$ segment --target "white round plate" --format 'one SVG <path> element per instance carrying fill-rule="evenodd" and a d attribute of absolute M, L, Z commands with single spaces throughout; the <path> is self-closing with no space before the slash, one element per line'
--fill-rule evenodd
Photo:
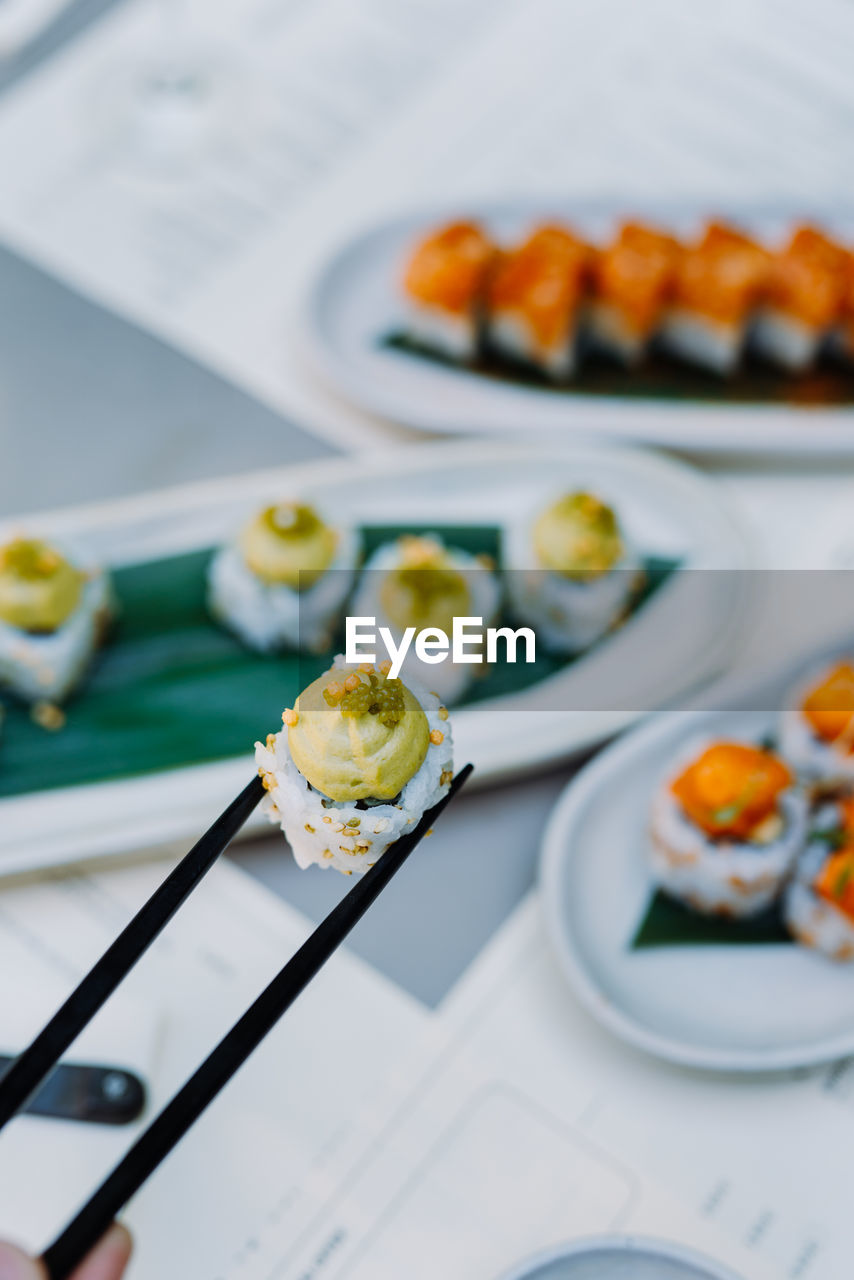
<path fill-rule="evenodd" d="M 590 487 L 615 505 L 630 539 L 643 553 L 658 553 L 695 568 L 748 568 L 752 556 L 743 532 L 716 484 L 685 465 L 633 451 L 553 445 L 536 453 L 512 445 L 479 443 L 401 448 L 362 458 L 338 459 L 219 480 L 89 508 L 13 522 L 79 544 L 96 561 L 115 565 L 212 545 L 229 538 L 255 508 L 285 495 L 305 495 L 354 523 L 502 523 L 508 513 L 543 500 L 568 487 Z M 0 801 L 0 875 L 186 838 L 202 829 L 255 770 L 249 742 L 246 757 L 116 782 L 37 793 Z M 535 687 L 546 707 L 583 707 L 586 682 L 606 679 L 609 671 L 633 672 L 632 655 L 644 651 L 646 680 L 623 706 L 656 706 L 715 676 L 728 660 L 746 612 L 745 573 L 708 574 L 712 586 L 695 602 L 697 575 L 675 573 L 624 626 L 570 666 Z M 453 713 L 456 761 L 474 761 L 478 783 L 511 775 L 589 748 L 637 718 L 637 710 L 544 712 L 532 706 L 531 692 L 481 702 Z M 654 637 L 663 633 L 673 637 L 673 650 L 665 655 Z"/>
<path fill-rule="evenodd" d="M 577 1241 L 541 1252 L 504 1275 L 500 1280 L 740 1280 L 734 1272 L 681 1246 L 667 1242 L 628 1236 L 604 1236 Z"/>
<path fill-rule="evenodd" d="M 854 967 L 836 964 L 797 944 L 677 946 L 632 950 L 630 944 L 655 889 L 647 866 L 647 821 L 651 795 L 683 743 L 698 736 L 743 735 L 756 741 L 775 729 L 776 712 L 754 708 L 778 706 L 807 669 L 833 655 L 828 652 L 760 680 L 723 686 L 712 710 L 663 712 L 603 752 L 567 786 L 552 815 L 543 839 L 539 889 L 548 933 L 561 966 L 577 996 L 598 1021 L 623 1040 L 664 1059 L 689 1067 L 745 1072 L 791 1069 L 830 1061 L 854 1052 Z"/>
<path fill-rule="evenodd" d="M 381 346 L 381 339 L 402 325 L 403 313 L 399 285 L 407 255 L 424 230 L 460 213 L 444 209 L 401 216 L 360 234 L 337 249 L 314 280 L 306 303 L 304 341 L 308 357 L 322 377 L 358 406 L 412 428 L 449 434 L 494 433 L 529 439 L 532 433 L 560 433 L 659 444 L 697 452 L 854 456 L 854 409 L 845 407 L 802 407 L 783 405 L 712 404 L 686 400 L 653 400 L 578 394 L 515 385 L 435 363 Z M 595 241 L 627 211 L 646 217 L 657 224 L 690 231 L 697 214 L 659 206 L 647 209 L 615 210 L 614 205 L 536 206 L 520 203 L 492 205 L 475 211 L 501 236 L 513 237 L 544 216 L 562 216 Z M 792 217 L 754 209 L 731 215 L 742 224 L 775 237 Z"/>

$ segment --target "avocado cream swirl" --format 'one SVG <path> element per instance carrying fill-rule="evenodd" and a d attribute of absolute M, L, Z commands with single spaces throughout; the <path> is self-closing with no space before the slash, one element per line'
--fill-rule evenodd
<path fill-rule="evenodd" d="M 591 493 L 580 491 L 565 495 L 544 511 L 535 522 L 533 528 L 534 549 L 543 567 L 567 578 L 593 577 L 607 573 L 621 559 L 624 549 L 617 518 L 613 509 Z"/>
<path fill-rule="evenodd" d="M 295 590 L 305 589 L 313 585 L 331 565 L 336 551 L 337 535 L 309 505 L 295 503 L 283 503 L 266 508 L 260 512 L 242 532 L 240 544 L 246 564 L 254 574 L 271 585 L 285 585 Z"/>
<path fill-rule="evenodd" d="M 356 672 L 327 671 L 301 693 L 293 710 L 285 714 L 290 753 L 300 773 L 317 790 L 334 801 L 343 802 L 365 799 L 392 800 L 421 767 L 431 742 L 427 718 L 418 700 L 403 684 L 366 664 Z"/>
<path fill-rule="evenodd" d="M 34 633 L 51 633 L 59 629 L 76 609 L 81 599 L 85 576 L 48 544 L 38 540 L 18 539 L 0 549 L 0 619 L 11 626 Z"/>

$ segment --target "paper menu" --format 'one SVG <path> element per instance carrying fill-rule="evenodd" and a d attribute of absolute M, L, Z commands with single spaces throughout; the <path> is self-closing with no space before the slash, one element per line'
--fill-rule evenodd
<path fill-rule="evenodd" d="M 285 1231 L 325 1185 L 321 1171 L 334 1154 L 343 1159 L 353 1127 L 350 1119 L 373 1093 L 401 1043 L 411 1042 L 428 1023 L 428 1015 L 408 997 L 353 956 L 340 952 L 276 1029 L 130 1207 L 128 1218 L 138 1240 L 130 1276 L 147 1280 L 180 1275 L 212 1278 L 245 1250 L 254 1224 L 274 1217 Z M 147 1123 L 311 930 L 308 922 L 224 861 L 206 878 L 91 1027 L 99 1053 L 107 1054 L 120 1033 L 117 1058 L 141 1068 L 151 1087 Z M 90 876 L 56 878 L 46 883 L 5 887 L 0 900 L 0 1009 L 37 986 L 61 999 L 164 876 L 168 867 L 158 863 Z M 124 1153 L 136 1131 L 126 1128 L 113 1130 L 24 1117 L 0 1136 L 0 1232 L 37 1249 L 44 1245 Z M 132 1007 L 161 1021 L 160 1044 L 148 1063 L 125 1053 L 128 1032 L 116 1015 Z M 44 997 L 30 1019 L 35 1031 L 46 1009 Z"/>
<path fill-rule="evenodd" d="M 753 1077 L 730 1077 L 673 1068 L 628 1047 L 597 1026 L 575 1000 L 549 951 L 536 900 L 532 896 L 518 909 L 445 1002 L 441 1015 L 470 1051 L 496 1075 L 528 1090 L 540 1103 L 574 1122 L 588 1139 L 617 1152 L 673 1193 L 679 1203 L 747 1251 L 753 1263 L 792 1280 L 836 1280 L 850 1269 L 847 1225 L 848 1173 L 854 1118 L 851 1064 L 837 1064 L 826 1069 Z"/>

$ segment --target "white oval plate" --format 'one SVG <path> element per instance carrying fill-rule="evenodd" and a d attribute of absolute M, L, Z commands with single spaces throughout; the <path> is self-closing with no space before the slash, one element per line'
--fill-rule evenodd
<path fill-rule="evenodd" d="M 520 505 L 544 499 L 565 486 L 591 487 L 615 503 L 630 537 L 643 552 L 667 554 L 695 567 L 742 568 L 752 559 L 745 535 L 715 484 L 685 465 L 627 450 L 554 446 L 535 454 L 512 445 L 476 444 L 400 448 L 361 458 L 338 459 L 226 479 L 1 525 L 0 538 L 22 526 L 71 540 L 103 563 L 120 564 L 214 544 L 228 538 L 256 506 L 288 494 L 304 494 L 359 522 L 498 523 Z M 255 771 L 249 743 L 246 757 L 124 781 L 44 792 L 0 801 L 0 875 L 146 847 L 199 833 Z M 656 706 L 719 672 L 731 653 L 745 609 L 743 574 L 710 574 L 715 583 L 686 625 L 686 596 L 697 576 L 675 574 L 625 626 L 564 671 L 537 686 L 549 706 L 585 705 L 580 691 L 605 663 L 629 671 L 634 648 L 654 651 L 646 637 L 659 626 L 679 635 L 674 657 L 649 664 L 644 705 Z M 486 701 L 453 713 L 456 762 L 474 761 L 479 783 L 513 774 L 591 747 L 636 718 L 636 713 L 621 711 L 548 714 L 532 709 L 525 694 Z"/>
<path fill-rule="evenodd" d="M 667 1242 L 629 1236 L 603 1236 L 574 1242 L 541 1252 L 504 1275 L 500 1280 L 739 1280 L 735 1273 L 681 1246 Z"/>
<path fill-rule="evenodd" d="M 563 792 L 543 837 L 539 887 L 549 937 L 572 988 L 593 1016 L 617 1036 L 654 1055 L 685 1066 L 726 1071 L 755 1072 L 798 1068 L 833 1060 L 854 1052 L 854 971 L 795 944 L 673 946 L 634 951 L 629 946 L 654 888 L 646 863 L 647 817 L 652 791 L 682 743 L 697 736 L 742 733 L 756 741 L 775 728 L 776 714 L 744 707 L 776 707 L 808 669 L 839 652 L 839 645 L 765 678 L 728 683 L 715 696 L 715 710 L 660 712 L 653 721 L 635 730 L 580 771 Z"/>
<path fill-rule="evenodd" d="M 528 438 L 531 432 L 573 434 L 659 444 L 698 452 L 854 456 L 854 409 L 759 405 L 712 405 L 694 401 L 646 400 L 553 392 L 501 382 L 383 348 L 378 340 L 402 324 L 402 307 L 399 286 L 405 260 L 419 234 L 460 211 L 444 209 L 400 216 L 350 239 L 332 255 L 314 281 L 306 303 L 304 341 L 308 357 L 323 378 L 360 407 L 416 429 L 452 434 L 503 433 L 514 439 Z M 547 208 L 521 202 L 490 205 L 477 211 L 499 235 L 514 236 L 543 216 L 562 216 L 595 240 L 627 210 L 592 204 Z M 698 221 L 695 214 L 660 206 L 632 211 L 660 224 L 688 230 Z M 756 209 L 732 216 L 742 223 L 776 236 L 791 218 Z"/>

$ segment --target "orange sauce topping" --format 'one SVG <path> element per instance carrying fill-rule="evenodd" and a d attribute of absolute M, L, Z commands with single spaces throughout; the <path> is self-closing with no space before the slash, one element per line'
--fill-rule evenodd
<path fill-rule="evenodd" d="M 854 919 L 854 848 L 847 847 L 829 855 L 813 885 L 816 894 L 836 906 L 848 916 Z"/>
<path fill-rule="evenodd" d="M 404 289 L 417 301 L 459 314 L 471 312 L 482 299 L 487 277 L 494 258 L 494 246 L 485 233 L 476 223 L 460 221 L 442 228 L 423 241 L 414 252 L 404 277 Z"/>
<path fill-rule="evenodd" d="M 818 737 L 827 742 L 835 743 L 849 753 L 854 751 L 854 667 L 851 663 L 843 662 L 834 667 L 824 680 L 809 692 L 802 705 L 803 714 Z"/>
<path fill-rule="evenodd" d="M 586 282 L 586 275 L 590 260 L 590 249 L 562 226 L 546 225 L 539 228 L 518 248 L 501 254 L 489 285 L 488 296 L 490 309 L 497 311 L 515 311 L 524 316 L 539 343 L 546 349 L 554 348 L 567 339 L 573 327 L 576 309 Z"/>
<path fill-rule="evenodd" d="M 637 223 L 625 223 L 613 243 L 598 255 L 593 269 L 595 295 L 619 309 L 627 326 L 642 337 L 651 332 L 671 291 L 681 251 L 678 242 L 672 237 Z"/>
<path fill-rule="evenodd" d="M 763 821 L 776 812 L 778 795 L 792 784 L 792 776 L 787 767 L 773 755 L 758 748 L 738 743 L 722 742 L 711 745 L 671 783 L 671 790 L 690 819 L 709 835 L 747 839 Z"/>
<path fill-rule="evenodd" d="M 711 223 L 697 246 L 684 252 L 676 274 L 674 298 L 677 305 L 698 312 L 719 323 L 730 324 L 743 321 L 762 293 L 767 280 L 770 254 L 744 234 L 723 224 Z"/>
<path fill-rule="evenodd" d="M 852 257 L 840 246 L 813 227 L 805 226 L 796 230 L 787 248 L 775 257 L 771 267 L 768 286 L 768 300 L 771 305 L 812 326 L 824 327 L 834 322 L 840 314 L 852 272 Z"/>

